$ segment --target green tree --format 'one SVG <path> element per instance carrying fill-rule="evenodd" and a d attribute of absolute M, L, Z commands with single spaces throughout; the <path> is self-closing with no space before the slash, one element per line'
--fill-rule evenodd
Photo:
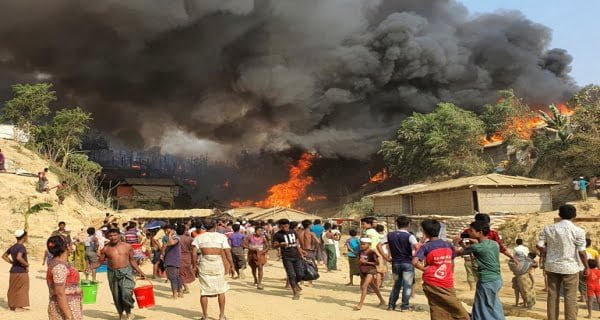
<path fill-rule="evenodd" d="M 54 91 L 51 91 L 53 85 L 49 83 L 39 83 L 37 84 L 17 84 L 12 86 L 14 97 L 10 100 L 6 102 L 3 110 L 2 117 L 3 121 L 9 121 L 28 135 L 30 134 L 37 121 L 42 117 L 50 113 L 49 104 L 57 99 Z"/>
<path fill-rule="evenodd" d="M 433 112 L 426 114 L 415 113 L 402 122 L 395 139 L 382 142 L 379 153 L 383 156 L 393 175 L 410 183 L 418 180 L 442 176 L 459 176 L 485 173 L 486 166 L 479 154 L 481 149 L 480 140 L 484 133 L 484 124 L 474 113 L 461 109 L 450 103 L 440 103 Z"/>
<path fill-rule="evenodd" d="M 57 111 L 53 119 L 51 126 L 48 130 L 48 135 L 52 137 L 52 144 L 58 157 L 62 157 L 62 168 L 66 168 L 70 156 L 76 148 L 81 147 L 81 139 L 86 130 L 89 128 L 89 124 L 92 119 L 91 117 L 91 113 L 84 112 L 81 108 L 77 107 L 73 109 L 64 109 Z"/>
<path fill-rule="evenodd" d="M 571 118 L 573 129 L 573 133 L 572 138 L 564 146 L 559 156 L 559 160 L 562 164 L 565 171 L 571 176 L 582 175 L 591 176 L 599 174 L 600 162 L 600 86 L 586 86 L 578 92 L 568 101 L 568 105 L 574 109 L 574 113 Z"/>
<path fill-rule="evenodd" d="M 515 95 L 513 89 L 503 90 L 497 92 L 500 96 L 497 103 L 485 105 L 483 111 L 479 117 L 484 123 L 485 133 L 488 138 L 494 135 L 498 136 L 503 140 L 510 140 L 514 144 L 516 139 L 523 139 L 523 133 L 518 131 L 524 129 L 519 126 L 514 124 L 515 119 L 528 119 L 536 117 L 531 111 L 528 105 Z"/>

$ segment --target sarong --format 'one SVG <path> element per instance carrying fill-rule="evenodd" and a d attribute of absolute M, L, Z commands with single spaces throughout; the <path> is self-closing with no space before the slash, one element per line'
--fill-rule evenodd
<path fill-rule="evenodd" d="M 484 283 L 480 281 L 477 282 L 475 297 L 472 309 L 472 320 L 505 320 L 503 307 L 500 301 L 499 296 L 500 289 L 502 288 L 502 280 L 498 280 Z"/>
<path fill-rule="evenodd" d="M 229 288 L 228 284 L 225 279 L 225 270 L 222 258 L 220 255 L 202 255 L 200 260 L 199 271 L 200 292 L 201 296 L 210 296 L 225 293 Z"/>
<path fill-rule="evenodd" d="M 427 298 L 430 309 L 430 320 L 470 320 L 470 317 L 468 313 L 464 308 L 458 299 L 454 288 L 445 288 L 429 285 L 425 283 L 423 285 L 423 291 Z"/>
<path fill-rule="evenodd" d="M 180 269 L 179 267 L 179 272 L 181 280 L 184 284 L 188 284 L 193 282 L 195 280 L 195 276 L 192 269 L 192 261 L 190 254 L 184 254 L 186 255 L 182 255 L 181 260 Z"/>
<path fill-rule="evenodd" d="M 249 250 L 248 253 L 248 264 L 249 264 L 251 268 L 256 268 L 259 266 L 263 266 L 265 265 L 267 260 L 266 255 L 265 253 L 259 253 L 259 251 L 255 250 Z"/>
<path fill-rule="evenodd" d="M 351 275 L 360 275 L 359 265 L 359 261 L 357 257 L 348 257 L 349 269 Z"/>
<path fill-rule="evenodd" d="M 135 287 L 135 280 L 131 266 L 126 266 L 128 267 L 117 269 L 108 269 L 107 274 L 108 280 L 114 303 L 118 313 L 121 314 L 124 312 L 129 313 L 134 306 L 133 290 Z"/>
<path fill-rule="evenodd" d="M 12 310 L 19 308 L 24 308 L 30 306 L 29 301 L 29 278 L 28 273 L 10 273 L 9 281 L 9 285 L 8 289 L 7 296 L 8 307 Z"/>
<path fill-rule="evenodd" d="M 73 265 L 79 272 L 83 272 L 87 269 L 86 248 L 84 243 L 78 243 L 77 242 L 75 251 L 73 253 Z"/>
<path fill-rule="evenodd" d="M 529 275 L 529 273 L 524 273 L 526 274 L 520 275 L 515 277 L 516 281 L 517 287 L 524 302 L 526 308 L 532 308 L 536 303 L 536 297 L 534 287 Z"/>
<path fill-rule="evenodd" d="M 67 295 L 67 303 L 73 315 L 72 320 L 83 320 L 82 303 L 82 299 L 80 295 Z M 48 312 L 48 316 L 49 320 L 62 320 L 66 319 L 63 314 L 58 305 L 56 299 L 51 298 L 49 301 Z"/>
<path fill-rule="evenodd" d="M 328 270 L 337 270 L 337 259 L 335 251 L 335 246 L 332 244 L 325 244 L 325 249 L 327 257 L 327 261 L 326 265 Z"/>
<path fill-rule="evenodd" d="M 243 247 L 232 247 L 231 250 L 232 258 L 235 270 L 236 269 L 245 269 L 246 267 L 246 262 Z"/>

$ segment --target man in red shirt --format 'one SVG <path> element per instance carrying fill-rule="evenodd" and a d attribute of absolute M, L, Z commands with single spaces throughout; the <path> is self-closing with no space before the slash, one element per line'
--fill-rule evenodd
<path fill-rule="evenodd" d="M 513 258 L 512 254 L 508 251 L 507 247 L 503 244 L 502 240 L 499 235 L 495 230 L 490 229 L 490 230 L 487 236 L 488 239 L 494 241 L 499 245 L 500 253 L 503 254 L 510 259 L 513 260 Z M 484 213 L 478 213 L 474 216 L 475 221 L 482 221 L 488 225 L 489 227 L 491 219 L 489 215 Z M 468 228 L 463 231 L 463 233 L 468 233 L 470 229 L 471 228 Z"/>
<path fill-rule="evenodd" d="M 470 316 L 458 299 L 454 288 L 453 269 L 453 260 L 455 257 L 455 252 L 452 245 L 438 238 L 441 228 L 440 222 L 433 220 L 424 220 L 421 224 L 425 238 L 430 239 L 420 247 L 412 261 L 415 268 L 423 271 L 423 291 L 427 298 L 430 309 L 430 318 L 433 320 L 469 320 Z"/>

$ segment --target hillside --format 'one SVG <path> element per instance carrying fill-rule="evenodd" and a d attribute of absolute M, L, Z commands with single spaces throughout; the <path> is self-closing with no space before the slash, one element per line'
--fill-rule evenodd
<path fill-rule="evenodd" d="M 14 174 L 15 169 L 22 169 L 35 174 L 51 164 L 46 160 L 42 159 L 34 153 L 13 141 L 0 139 L 0 146 L 6 158 L 6 168 L 9 173 L 0 173 L 0 221 L 5 222 L 0 225 L 0 250 L 6 248 L 14 242 L 13 231 L 24 227 L 24 219 L 22 215 L 13 213 L 12 210 L 21 207 L 26 207 L 29 198 L 31 205 L 41 202 L 48 202 L 53 204 L 51 211 L 44 211 L 29 217 L 29 226 L 30 242 L 28 247 L 33 255 L 40 259 L 44 247 L 45 241 L 51 232 L 55 230 L 59 221 L 65 221 L 75 235 L 81 228 L 89 226 L 94 221 L 96 225 L 103 220 L 106 209 L 102 210 L 84 202 L 71 193 L 60 207 L 57 203 L 57 198 L 53 190 L 49 194 L 36 192 L 37 177 L 22 176 Z M 48 173 L 49 186 L 54 186 L 59 183 L 59 178 L 53 173 Z"/>
<path fill-rule="evenodd" d="M 499 229 L 500 233 L 505 240 L 505 242 L 511 246 L 516 238 L 522 238 L 530 248 L 534 248 L 541 230 L 547 225 L 554 223 L 554 219 L 558 217 L 558 210 L 542 213 L 523 215 L 518 216 L 505 222 Z M 586 230 L 586 236 L 591 239 L 595 248 L 600 247 L 600 201 L 591 196 L 587 202 L 583 202 L 577 201 L 568 203 L 575 205 L 577 209 L 577 219 L 585 219 L 585 221 L 575 221 L 575 224 Z"/>

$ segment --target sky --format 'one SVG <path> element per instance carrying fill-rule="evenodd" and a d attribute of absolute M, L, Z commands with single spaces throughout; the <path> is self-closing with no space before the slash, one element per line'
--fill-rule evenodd
<path fill-rule="evenodd" d="M 531 20 L 543 24 L 553 30 L 553 40 L 551 46 L 566 49 L 574 58 L 571 74 L 580 87 L 591 83 L 600 85 L 600 19 L 596 18 L 600 10 L 600 1 L 593 0 L 483 0 L 460 0 L 473 14 L 492 12 L 505 9 L 520 10 Z"/>

